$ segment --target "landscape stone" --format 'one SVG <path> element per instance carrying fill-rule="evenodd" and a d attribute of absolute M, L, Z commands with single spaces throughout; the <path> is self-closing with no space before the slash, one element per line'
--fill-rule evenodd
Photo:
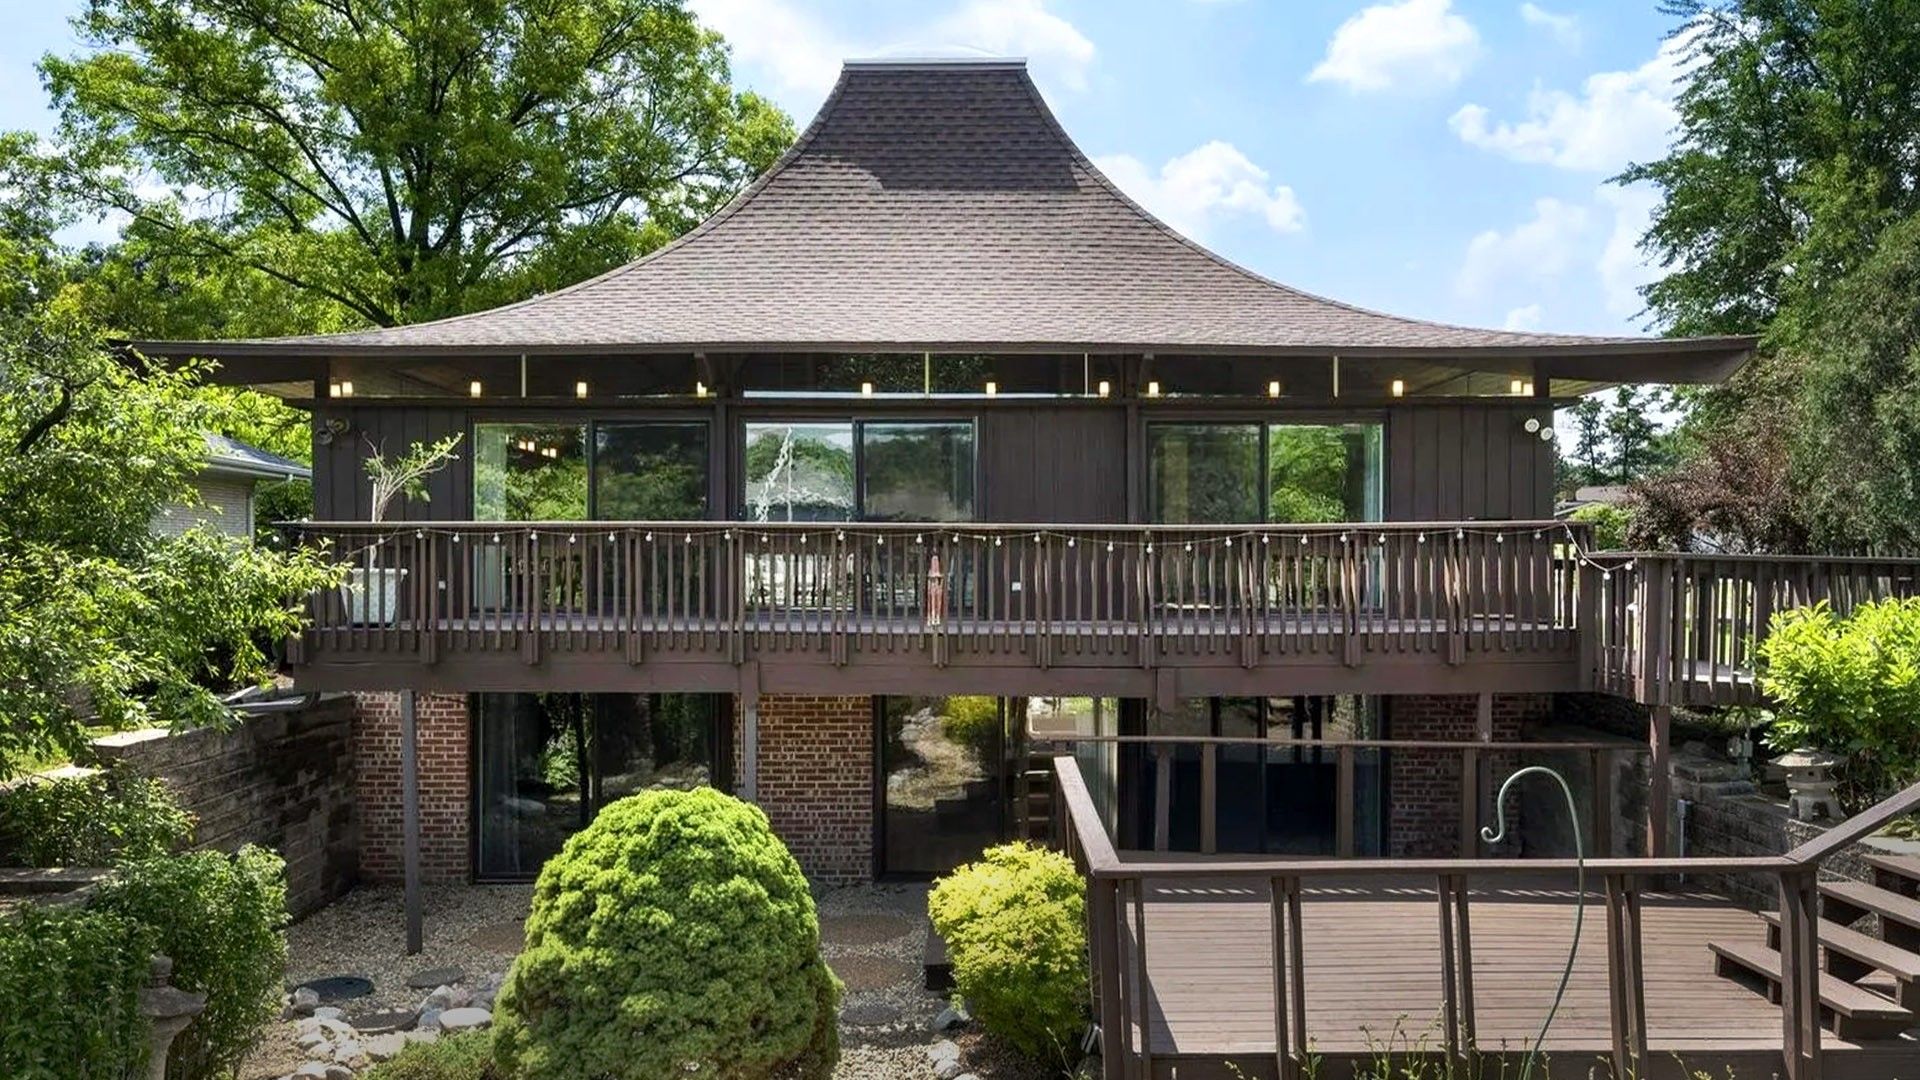
<path fill-rule="evenodd" d="M 930 1060 L 936 1064 L 944 1060 L 958 1061 L 961 1053 L 960 1049 L 956 1043 L 948 1039 L 943 1039 L 929 1046 L 926 1051 Z"/>
<path fill-rule="evenodd" d="M 354 1080 L 355 1074 L 352 1069 L 337 1063 L 327 1065 L 324 1076 L 328 1080 Z"/>
<path fill-rule="evenodd" d="M 415 1027 L 417 1031 L 436 1032 L 440 1029 L 440 1018 L 443 1012 L 439 1007 L 422 1007 Z"/>
<path fill-rule="evenodd" d="M 418 1028 L 401 1033 L 408 1043 L 433 1043 L 439 1039 L 440 1033 L 437 1027 L 429 1029 L 422 1029 Z"/>
<path fill-rule="evenodd" d="M 465 979 L 465 971 L 456 967 L 441 967 L 420 971 L 409 977 L 406 984 L 409 988 L 430 990 L 445 985 L 460 983 Z"/>
<path fill-rule="evenodd" d="M 383 1062 L 395 1056 L 407 1045 L 408 1041 L 404 1034 L 396 1031 L 367 1037 L 363 1042 L 363 1047 L 367 1057 L 374 1062 Z"/>
<path fill-rule="evenodd" d="M 321 1006 L 313 1009 L 311 1015 L 317 1018 L 339 1020 L 344 1020 L 344 1010 L 334 1006 Z"/>
<path fill-rule="evenodd" d="M 433 989 L 422 1002 L 421 1010 L 432 1009 L 443 1010 L 453 1007 L 454 990 L 452 986 L 443 984 Z"/>
<path fill-rule="evenodd" d="M 353 1068 L 364 1067 L 367 1063 L 368 1059 L 362 1043 L 354 1039 L 347 1039 L 335 1045 L 332 1056 L 335 1062 Z"/>
<path fill-rule="evenodd" d="M 942 1009 L 940 1013 L 930 1022 L 930 1029 L 936 1032 L 942 1032 L 951 1030 L 961 1027 L 970 1022 L 971 1017 L 963 1007 L 956 1007 L 951 1005 Z"/>
<path fill-rule="evenodd" d="M 414 1025 L 421 1014 L 417 1010 L 401 1009 L 371 1013 L 349 1020 L 355 1030 L 364 1035 L 374 1035 L 404 1030 Z"/>
<path fill-rule="evenodd" d="M 294 989 L 290 995 L 287 1010 L 290 1015 L 297 1016 L 311 1015 L 319 1004 L 319 994 L 309 987 L 302 986 Z"/>
<path fill-rule="evenodd" d="M 297 1067 L 291 1075 L 298 1080 L 326 1080 L 329 1069 L 333 1063 L 320 1061 L 306 1061 Z"/>
<path fill-rule="evenodd" d="M 962 1074 L 962 1066 L 958 1059 L 947 1059 L 943 1058 L 935 1062 L 934 1069 L 935 1080 L 954 1080 Z"/>
<path fill-rule="evenodd" d="M 492 1018 L 488 1010 L 470 1007 L 463 1007 L 446 1010 L 439 1016 L 439 1025 L 441 1029 L 450 1032 L 472 1029 L 484 1028 L 490 1025 Z"/>
<path fill-rule="evenodd" d="M 330 1053 L 330 1041 L 326 1034 L 316 1029 L 304 1030 L 296 1033 L 296 1043 L 302 1050 L 319 1053 Z M 329 1048 L 322 1051 L 322 1047 Z"/>

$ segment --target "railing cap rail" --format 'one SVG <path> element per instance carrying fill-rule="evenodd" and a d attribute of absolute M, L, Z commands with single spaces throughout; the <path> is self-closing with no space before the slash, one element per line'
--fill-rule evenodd
<path fill-rule="evenodd" d="M 549 520 L 541 521 L 407 520 L 381 521 L 323 520 L 275 522 L 274 528 L 296 531 L 389 530 L 395 532 L 428 529 L 443 531 L 574 530 L 628 530 L 641 528 L 692 531 L 721 530 L 907 532 L 953 532 L 1015 535 L 1034 532 L 1089 533 L 1163 533 L 1237 535 L 1251 532 L 1290 535 L 1365 532 L 1412 533 L 1457 530 L 1507 533 L 1571 528 L 1577 532 L 1591 531 L 1588 525 L 1549 519 L 1498 521 L 1396 521 L 1301 524 L 1253 523 L 1230 525 L 1184 524 L 1004 522 L 767 522 L 713 519 L 660 521 L 599 519 L 588 521 Z"/>

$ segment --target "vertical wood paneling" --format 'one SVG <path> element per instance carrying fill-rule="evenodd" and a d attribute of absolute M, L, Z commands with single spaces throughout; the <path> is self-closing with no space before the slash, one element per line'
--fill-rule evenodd
<path fill-rule="evenodd" d="M 1552 516 L 1552 446 L 1523 431 L 1528 415 L 1547 415 L 1536 406 L 1519 407 L 1505 402 L 1482 405 L 1407 405 L 1390 410 L 1387 422 L 1388 516 L 1390 520 L 1543 519 Z"/>

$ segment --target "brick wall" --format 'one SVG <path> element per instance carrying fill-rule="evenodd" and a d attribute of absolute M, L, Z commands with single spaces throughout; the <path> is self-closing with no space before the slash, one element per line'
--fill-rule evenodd
<path fill-rule="evenodd" d="M 457 694 L 419 694 L 416 698 L 422 878 L 427 883 L 458 883 L 470 879 L 470 727 L 466 696 Z M 396 693 L 365 693 L 358 696 L 358 713 L 354 727 L 355 786 L 360 818 L 362 875 L 370 881 L 399 881 L 402 876 L 402 799 L 400 694 Z"/>
<path fill-rule="evenodd" d="M 1388 784 L 1388 852 L 1395 857 L 1450 857 L 1457 854 L 1459 845 L 1462 755 L 1454 751 L 1428 752 L 1396 749 L 1389 753 Z M 1477 698 L 1472 695 L 1402 695 L 1388 698 L 1390 736 L 1395 739 L 1465 741 L 1477 739 Z M 1525 725 L 1550 715 L 1550 695 L 1498 695 L 1493 700 L 1493 739 L 1518 740 Z M 1493 755 L 1492 774 L 1497 781 L 1512 764 L 1507 755 Z"/>
<path fill-rule="evenodd" d="M 869 881 L 873 874 L 874 722 L 870 696 L 827 697 L 778 695 L 762 697 L 759 702 L 758 802 L 813 884 L 835 885 Z M 744 730 L 743 710 L 736 710 L 736 733 Z"/>
<path fill-rule="evenodd" d="M 197 816 L 195 846 L 231 852 L 248 843 L 274 848 L 287 860 L 288 906 L 296 917 L 321 906 L 351 888 L 359 871 L 359 839 L 354 792 L 353 699 L 344 695 L 325 698 L 309 708 L 255 714 L 224 730 L 204 729 L 175 733 L 162 730 L 127 732 L 104 737 L 93 744 L 103 760 L 166 781 L 184 807 Z"/>

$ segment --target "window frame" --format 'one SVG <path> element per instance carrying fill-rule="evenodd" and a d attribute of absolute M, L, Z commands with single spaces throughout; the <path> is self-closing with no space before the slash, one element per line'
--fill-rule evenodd
<path fill-rule="evenodd" d="M 1272 427 L 1341 427 L 1368 425 L 1378 428 L 1380 443 L 1378 486 L 1379 521 L 1390 520 L 1390 481 L 1391 461 L 1389 416 L 1384 410 L 1352 410 L 1280 412 L 1239 409 L 1168 409 L 1143 410 L 1137 429 L 1139 451 L 1138 504 L 1144 523 L 1175 526 L 1200 523 L 1171 523 L 1158 521 L 1154 477 L 1152 429 L 1157 426 L 1185 426 L 1204 425 L 1235 426 L 1254 425 L 1258 430 L 1257 460 L 1259 464 L 1255 501 L 1260 513 L 1257 521 L 1218 523 L 1242 525 L 1295 524 L 1271 520 L 1270 459 Z"/>
<path fill-rule="evenodd" d="M 734 425 L 732 455 L 734 463 L 729 491 L 733 504 L 727 509 L 731 520 L 746 521 L 748 509 L 745 502 L 749 479 L 747 472 L 748 429 L 755 426 L 810 425 L 847 425 L 851 431 L 853 466 L 853 515 L 849 521 L 856 523 L 871 522 L 866 505 L 866 467 L 863 431 L 868 425 L 887 426 L 966 425 L 970 435 L 970 468 L 973 480 L 970 515 L 963 522 L 981 522 L 980 423 L 977 415 L 970 413 L 919 415 L 882 414 L 857 416 L 842 412 L 780 412 L 743 414 Z"/>
<path fill-rule="evenodd" d="M 482 413 L 470 414 L 466 425 L 467 457 L 477 457 L 479 428 L 490 426 L 508 427 L 577 426 L 582 429 L 587 492 L 584 522 L 603 521 L 598 515 L 599 492 L 595 479 L 599 458 L 598 435 L 601 425 L 675 425 L 701 428 L 704 445 L 702 449 L 703 507 L 700 517 L 680 519 L 689 521 L 712 520 L 716 499 L 713 461 L 715 422 L 709 411 L 652 411 L 629 414 L 594 414 L 582 416 L 578 413 L 555 410 L 514 411 L 495 416 Z M 466 472 L 466 493 L 469 520 L 479 522 L 495 520 L 477 517 L 477 470 L 470 465 Z"/>

